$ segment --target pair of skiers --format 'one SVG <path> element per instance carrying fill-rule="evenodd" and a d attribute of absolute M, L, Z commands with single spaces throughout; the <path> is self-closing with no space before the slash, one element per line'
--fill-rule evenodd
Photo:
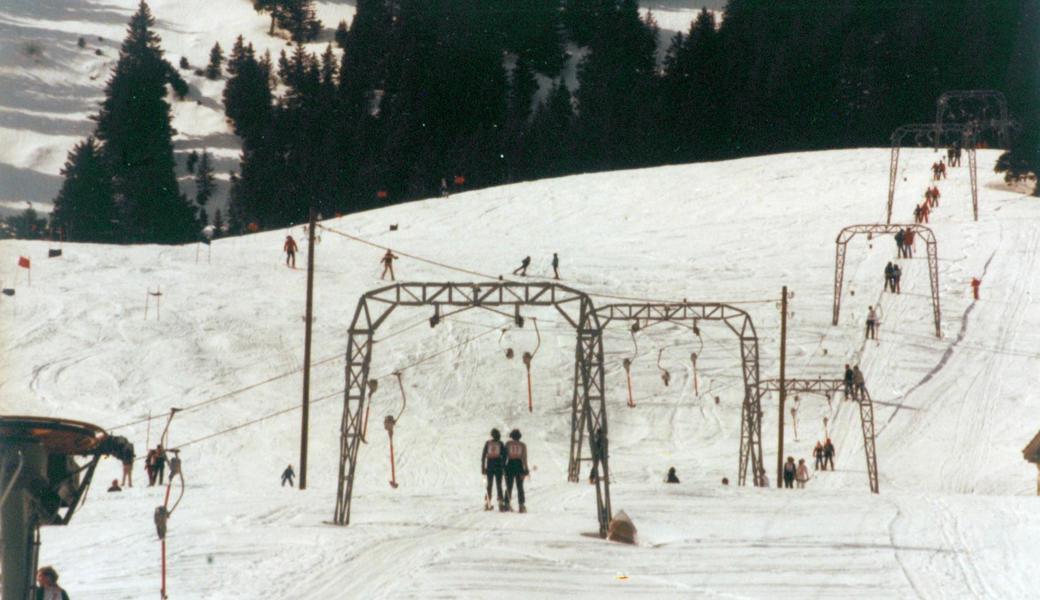
<path fill-rule="evenodd" d="M 915 207 L 914 212 L 915 223 L 928 223 L 929 221 L 930 208 L 927 203 L 924 203 Z"/>
<path fill-rule="evenodd" d="M 814 449 L 813 453 L 815 460 L 815 466 L 816 470 L 826 470 L 829 464 L 830 470 L 834 470 L 834 460 L 835 448 L 829 436 L 824 443 L 818 441 Z"/>
<path fill-rule="evenodd" d="M 962 157 L 962 149 L 959 144 L 955 144 L 947 149 L 947 162 L 950 167 L 960 166 Z"/>
<path fill-rule="evenodd" d="M 890 261 L 885 268 L 885 290 L 894 292 L 895 293 L 901 293 L 900 283 L 902 272 L 898 264 L 894 264 Z"/>
<path fill-rule="evenodd" d="M 925 198 L 925 204 L 931 208 L 937 208 L 939 205 L 940 192 L 937 186 L 933 186 L 926 189 L 924 196 Z"/>
<path fill-rule="evenodd" d="M 491 497 L 493 482 L 496 489 L 496 496 L 499 506 L 499 510 L 503 512 L 512 511 L 511 499 L 514 485 L 516 486 L 520 513 L 526 513 L 524 488 L 523 483 L 525 477 L 529 475 L 526 444 L 520 441 L 522 436 L 518 429 L 514 429 L 509 433 L 510 440 L 504 443 L 501 440 L 501 433 L 496 427 L 490 432 L 491 438 L 484 443 L 481 459 L 481 471 L 487 478 L 485 501 L 485 510 L 492 510 Z M 506 493 L 503 498 L 502 483 L 503 473 L 506 479 Z"/>
<path fill-rule="evenodd" d="M 783 468 L 783 482 L 784 488 L 791 489 L 796 481 L 799 489 L 804 488 L 805 484 L 810 478 L 809 472 L 804 460 L 800 458 L 796 467 L 794 458 L 789 456 Z"/>
<path fill-rule="evenodd" d="M 514 275 L 526 276 L 526 271 L 531 261 L 531 256 L 527 256 L 521 261 L 521 265 L 511 273 Z M 560 260 L 557 253 L 554 252 L 551 264 L 554 275 L 554 280 L 560 280 L 559 269 Z"/>
<path fill-rule="evenodd" d="M 904 230 L 900 230 L 894 235 L 897 247 L 897 253 L 899 258 L 913 258 L 913 246 L 915 238 L 915 232 L 909 227 Z"/>
<path fill-rule="evenodd" d="M 860 370 L 858 365 L 851 367 L 846 363 L 843 381 L 844 391 L 844 400 L 852 399 L 855 400 L 861 398 L 863 393 L 865 393 L 865 380 L 863 374 Z"/>
<path fill-rule="evenodd" d="M 946 165 L 942 158 L 940 161 L 933 164 L 931 168 L 934 180 L 937 181 L 941 178 L 946 178 Z"/>

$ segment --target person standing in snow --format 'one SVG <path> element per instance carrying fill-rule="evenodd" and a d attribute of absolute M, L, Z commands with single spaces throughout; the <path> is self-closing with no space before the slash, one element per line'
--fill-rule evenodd
<path fill-rule="evenodd" d="M 677 476 L 675 467 L 670 467 L 667 474 L 666 479 L 666 483 L 672 483 L 676 484 L 681 483 Z"/>
<path fill-rule="evenodd" d="M 925 205 L 921 207 L 920 218 L 922 223 L 929 223 L 930 206 Z"/>
<path fill-rule="evenodd" d="M 520 513 L 526 513 L 523 481 L 525 476 L 529 475 L 526 444 L 520 441 L 522 434 L 517 428 L 510 432 L 510 439 L 506 444 L 506 460 L 505 467 L 507 488 L 503 511 L 512 511 L 511 501 L 514 482 L 516 486 Z"/>
<path fill-rule="evenodd" d="M 395 277 L 393 269 L 393 261 L 399 258 L 398 256 L 394 255 L 390 249 L 388 248 L 381 260 L 381 264 L 385 267 L 381 275 L 381 280 L 385 279 L 388 272 L 392 281 L 395 281 Z"/>
<path fill-rule="evenodd" d="M 295 269 L 295 257 L 298 247 L 291 235 L 287 235 L 283 245 L 283 249 L 286 254 L 286 265 L 294 269 Z"/>
<path fill-rule="evenodd" d="M 810 477 L 809 471 L 804 459 L 799 459 L 795 477 L 797 484 L 797 488 L 804 489 L 806 483 Z"/>
<path fill-rule="evenodd" d="M 554 279 L 559 280 L 560 278 L 558 269 L 559 267 L 559 259 L 557 253 L 553 252 L 552 267 L 554 274 Z"/>
<path fill-rule="evenodd" d="M 161 444 L 157 446 L 155 456 L 153 468 L 157 480 L 159 485 L 163 485 L 165 469 L 167 458 L 164 449 Z"/>
<path fill-rule="evenodd" d="M 34 590 L 33 600 L 69 600 L 69 597 L 65 590 L 59 586 L 57 582 L 59 577 L 55 569 L 50 566 L 46 566 L 39 569 L 36 574 L 36 580 L 37 584 Z"/>
<path fill-rule="evenodd" d="M 440 193 L 441 197 L 449 197 L 449 190 L 447 182 L 445 178 L 442 178 L 440 182 Z"/>
<path fill-rule="evenodd" d="M 526 256 L 522 261 L 520 267 L 519 267 L 513 271 L 513 275 L 517 275 L 526 276 L 526 270 L 529 265 L 531 260 L 531 256 Z"/>
<path fill-rule="evenodd" d="M 868 306 L 868 313 L 866 321 L 866 339 L 877 339 L 877 330 L 879 315 L 877 310 L 872 306 Z"/>
<path fill-rule="evenodd" d="M 906 253 L 906 258 L 913 258 L 913 248 L 915 237 L 915 233 L 911 228 L 907 227 L 904 234 L 904 249 Z"/>
<path fill-rule="evenodd" d="M 122 458 L 122 486 L 132 487 L 132 468 L 135 457 L 132 444 L 131 444 L 127 455 Z"/>
<path fill-rule="evenodd" d="M 853 370 L 854 394 L 854 399 L 863 399 L 866 393 L 865 386 L 865 379 L 863 374 L 858 365 L 856 365 Z"/>
<path fill-rule="evenodd" d="M 981 280 L 973 277 L 970 284 L 972 288 L 973 292 L 973 296 L 974 300 L 980 299 L 979 293 L 979 289 L 981 284 Z"/>
<path fill-rule="evenodd" d="M 283 488 L 287 481 L 291 488 L 294 487 L 294 480 L 295 474 L 293 468 L 290 463 L 286 468 L 281 475 L 281 485 Z"/>
<path fill-rule="evenodd" d="M 797 469 L 795 462 L 793 457 L 788 457 L 786 462 L 783 467 L 783 487 L 789 489 L 793 489 L 793 484 Z"/>
<path fill-rule="evenodd" d="M 893 266 L 892 262 L 888 262 L 884 270 L 884 277 L 885 281 L 884 286 L 884 291 L 894 291 L 893 274 Z"/>
<path fill-rule="evenodd" d="M 916 205 L 914 211 L 914 222 L 917 223 L 921 223 L 921 210 L 922 210 L 920 205 Z"/>
<path fill-rule="evenodd" d="M 903 258 L 905 253 L 905 246 L 904 248 L 905 236 L 903 230 L 898 230 L 894 236 L 897 247 L 897 258 Z"/>
<path fill-rule="evenodd" d="M 932 205 L 935 209 L 939 207 L 939 199 L 941 195 L 938 187 L 936 186 L 931 187 Z M 945 175 L 945 168 L 943 172 Z"/>
<path fill-rule="evenodd" d="M 945 179 L 947 170 L 946 165 L 943 159 L 940 159 L 938 171 L 941 178 Z M 935 179 L 937 180 L 940 178 L 938 177 Z"/>
<path fill-rule="evenodd" d="M 923 204 L 926 206 L 931 206 L 933 201 L 932 190 L 929 186 L 924 193 L 924 200 Z"/>
<path fill-rule="evenodd" d="M 823 445 L 819 440 L 814 448 L 813 453 L 815 460 L 815 470 L 824 470 L 824 452 Z"/>
<path fill-rule="evenodd" d="M 844 373 L 843 382 L 844 399 L 848 400 L 850 396 L 854 397 L 854 374 L 852 369 L 849 364 L 846 364 Z"/>
<path fill-rule="evenodd" d="M 506 452 L 506 445 L 501 442 L 501 433 L 496 427 L 490 431 L 491 439 L 487 440 L 484 445 L 481 458 L 481 473 L 486 475 L 486 485 L 485 510 L 492 510 L 491 499 L 492 485 L 494 481 L 496 491 L 496 498 L 499 508 L 503 509 L 503 501 L 502 482 Z"/>
<path fill-rule="evenodd" d="M 830 465 L 830 470 L 834 471 L 834 459 L 835 449 L 833 444 L 829 437 L 827 437 L 824 446 L 824 465 L 826 471 L 826 466 Z"/>
<path fill-rule="evenodd" d="M 150 449 L 147 454 L 145 464 L 145 468 L 148 478 L 150 487 L 155 485 L 156 473 L 155 468 L 156 452 L 154 449 Z"/>
<path fill-rule="evenodd" d="M 900 266 L 897 264 L 893 264 L 892 275 L 892 285 L 894 293 L 899 294 L 901 293 L 901 289 L 900 284 L 902 272 Z"/>

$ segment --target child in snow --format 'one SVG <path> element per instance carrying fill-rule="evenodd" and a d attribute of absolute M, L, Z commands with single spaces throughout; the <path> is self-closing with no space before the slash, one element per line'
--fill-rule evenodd
<path fill-rule="evenodd" d="M 799 459 L 795 477 L 797 484 L 797 488 L 804 489 L 806 483 L 810 477 L 809 471 L 804 459 Z"/>

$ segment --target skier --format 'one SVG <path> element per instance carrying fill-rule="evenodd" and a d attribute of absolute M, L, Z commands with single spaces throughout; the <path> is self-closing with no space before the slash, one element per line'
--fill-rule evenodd
<path fill-rule="evenodd" d="M 155 485 L 156 473 L 155 467 L 156 453 L 155 449 L 150 449 L 147 454 L 145 464 L 145 469 L 148 476 L 149 486 L 150 487 Z"/>
<path fill-rule="evenodd" d="M 523 478 L 529 474 L 526 444 L 520 442 L 521 433 L 517 428 L 509 433 L 510 440 L 506 444 L 507 454 L 505 468 L 507 487 L 503 511 L 512 511 L 511 500 L 513 487 L 516 483 L 520 513 L 526 513 L 525 502 L 525 495 L 523 487 Z"/>
<path fill-rule="evenodd" d="M 294 480 L 295 474 L 291 464 L 290 463 L 283 472 L 281 476 L 281 485 L 283 488 L 287 481 L 292 489 L 294 486 Z"/>
<path fill-rule="evenodd" d="M 286 265 L 294 269 L 295 269 L 295 257 L 298 247 L 291 235 L 287 235 L 283 247 L 286 254 Z"/>
<path fill-rule="evenodd" d="M 939 199 L 941 195 L 940 191 L 937 186 L 933 186 L 931 190 L 932 200 L 932 205 L 935 209 L 939 207 Z M 943 172 L 945 175 L 945 168 Z"/>
<path fill-rule="evenodd" d="M 877 339 L 878 317 L 879 319 L 878 311 L 871 305 L 868 309 L 868 314 L 866 322 L 866 339 Z"/>
<path fill-rule="evenodd" d="M 39 569 L 36 574 L 36 580 L 37 584 L 34 591 L 33 600 L 69 600 L 69 597 L 65 590 L 58 585 L 59 575 L 53 567 L 46 566 Z"/>
<path fill-rule="evenodd" d="M 854 383 L 854 374 L 852 369 L 849 364 L 846 364 L 844 373 L 843 382 L 844 399 L 848 400 L 850 396 L 854 396 L 854 391 L 853 387 Z"/>
<path fill-rule="evenodd" d="M 521 266 L 514 270 L 512 275 L 517 275 L 526 276 L 526 270 L 529 265 L 531 260 L 531 256 L 526 256 L 522 261 Z"/>
<path fill-rule="evenodd" d="M 398 256 L 394 255 L 390 249 L 388 248 L 381 260 L 381 263 L 384 267 L 381 277 L 382 281 L 389 271 L 391 281 L 395 281 L 395 278 L 393 268 L 393 261 L 399 258 Z"/>
<path fill-rule="evenodd" d="M 442 178 L 440 182 L 440 193 L 441 197 L 449 197 L 449 190 L 447 182 L 445 178 Z"/>
<path fill-rule="evenodd" d="M 824 462 L 825 468 L 828 464 L 833 472 L 835 467 L 834 464 L 834 458 L 835 450 L 834 446 L 829 437 L 827 437 L 824 446 Z"/>
<path fill-rule="evenodd" d="M 815 460 L 815 470 L 825 470 L 824 459 L 824 451 L 822 443 L 818 441 L 814 448 L 813 453 Z"/>
<path fill-rule="evenodd" d="M 920 205 L 916 205 L 914 211 L 914 222 L 917 223 L 921 223 L 921 214 L 922 210 Z"/>
<path fill-rule="evenodd" d="M 900 284 L 902 272 L 900 266 L 894 263 L 892 273 L 892 281 L 893 291 L 897 294 L 901 294 L 901 289 Z"/>
<path fill-rule="evenodd" d="M 863 399 L 866 393 L 865 386 L 865 378 L 858 365 L 856 365 L 853 370 L 854 394 L 854 398 L 859 399 Z"/>
<path fill-rule="evenodd" d="M 970 284 L 972 288 L 973 292 L 973 296 L 975 300 L 980 299 L 979 294 L 979 288 L 981 284 L 981 280 L 973 277 Z"/>
<path fill-rule="evenodd" d="M 939 178 L 939 170 L 938 163 L 934 163 L 931 167 L 933 179 L 937 181 Z"/>
<path fill-rule="evenodd" d="M 809 480 L 810 476 L 807 466 L 804 459 L 799 459 L 795 477 L 798 489 L 804 489 L 806 482 Z"/>
<path fill-rule="evenodd" d="M 501 433 L 496 427 L 490 431 L 491 438 L 485 442 L 481 459 L 481 473 L 486 475 L 487 481 L 485 501 L 485 510 L 492 510 L 491 499 L 492 483 L 495 482 L 497 502 L 500 510 L 504 510 L 502 487 L 502 481 L 506 446 L 501 441 Z"/>
<path fill-rule="evenodd" d="M 677 484 L 681 482 L 680 481 L 677 476 L 675 467 L 671 467 L 668 471 L 666 479 L 666 483 L 673 483 Z"/>
<path fill-rule="evenodd" d="M 892 262 L 888 262 L 884 270 L 885 278 L 884 291 L 894 291 L 894 283 L 893 266 Z"/>
<path fill-rule="evenodd" d="M 159 485 L 163 485 L 164 481 L 165 466 L 167 459 L 165 452 L 161 444 L 156 447 L 153 469 L 154 473 Z"/>
<path fill-rule="evenodd" d="M 945 162 L 940 158 L 938 169 L 939 174 L 941 178 L 945 179 L 947 170 Z M 936 177 L 937 181 L 940 177 Z"/>
<path fill-rule="evenodd" d="M 797 468 L 793 457 L 788 457 L 786 462 L 783 467 L 783 487 L 789 489 L 793 489 L 793 484 L 797 470 Z"/>
<path fill-rule="evenodd" d="M 132 487 L 132 467 L 135 457 L 132 444 L 131 446 L 129 454 L 123 457 L 122 464 L 122 486 Z"/>
<path fill-rule="evenodd" d="M 932 206 L 933 198 L 932 190 L 930 187 L 925 190 L 924 197 L 925 199 L 923 204 L 927 206 Z"/>
<path fill-rule="evenodd" d="M 929 218 L 930 208 L 926 205 L 921 207 L 920 219 L 922 223 L 929 223 Z"/>
<path fill-rule="evenodd" d="M 894 236 L 897 247 L 897 257 L 902 258 L 904 257 L 906 251 L 905 248 L 905 234 L 902 230 L 898 230 Z"/>
<path fill-rule="evenodd" d="M 904 250 L 906 254 L 906 258 L 913 258 L 913 246 L 915 237 L 915 233 L 912 229 L 908 227 L 905 231 L 904 236 Z"/>
<path fill-rule="evenodd" d="M 107 491 L 108 492 L 121 492 L 122 488 L 120 487 L 118 479 L 113 479 L 111 484 Z"/>
<path fill-rule="evenodd" d="M 557 253 L 553 252 L 552 266 L 555 280 L 559 280 L 560 278 L 558 269 L 559 265 L 559 259 Z"/>

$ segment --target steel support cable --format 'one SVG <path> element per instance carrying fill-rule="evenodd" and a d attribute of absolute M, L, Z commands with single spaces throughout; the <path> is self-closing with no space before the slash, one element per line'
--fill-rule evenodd
<path fill-rule="evenodd" d="M 209 404 L 228 398 L 295 374 L 303 371 L 303 366 L 296 369 L 276 375 L 264 380 L 254 383 L 242 388 L 236 389 L 200 402 L 183 407 L 178 409 L 179 412 L 188 412 Z M 151 421 L 155 417 L 147 417 L 141 419 L 109 428 L 109 432 Z M 325 358 L 313 363 L 312 366 L 317 366 L 345 358 L 340 354 Z"/>
<path fill-rule="evenodd" d="M 500 280 L 500 276 L 493 275 L 437 261 L 396 249 L 392 249 L 395 253 L 408 258 L 446 269 L 497 281 Z M 681 302 L 673 300 L 652 299 L 585 291 L 586 296 L 594 297 L 648 303 L 682 304 Z M 318 224 L 320 228 L 348 239 L 373 247 L 385 250 L 391 250 L 390 246 L 379 244 L 363 238 L 324 225 Z M 749 300 L 722 302 L 722 304 L 754 304 L 773 303 L 776 299 L 764 299 L 762 300 Z"/>
<path fill-rule="evenodd" d="M 177 446 L 178 449 L 182 448 L 226 434 L 270 419 L 300 409 L 302 405 L 297 404 L 268 414 L 184 443 Z M 498 325 L 488 330 L 452 346 L 421 358 L 397 369 L 397 373 L 413 368 L 436 357 L 471 343 L 489 334 L 499 330 Z M 346 389 L 342 389 L 335 392 L 309 400 L 312 405 L 334 397 L 341 397 Z M 378 376 L 383 377 L 395 374 L 391 372 Z M 141 456 L 134 460 L 142 460 Z"/>

